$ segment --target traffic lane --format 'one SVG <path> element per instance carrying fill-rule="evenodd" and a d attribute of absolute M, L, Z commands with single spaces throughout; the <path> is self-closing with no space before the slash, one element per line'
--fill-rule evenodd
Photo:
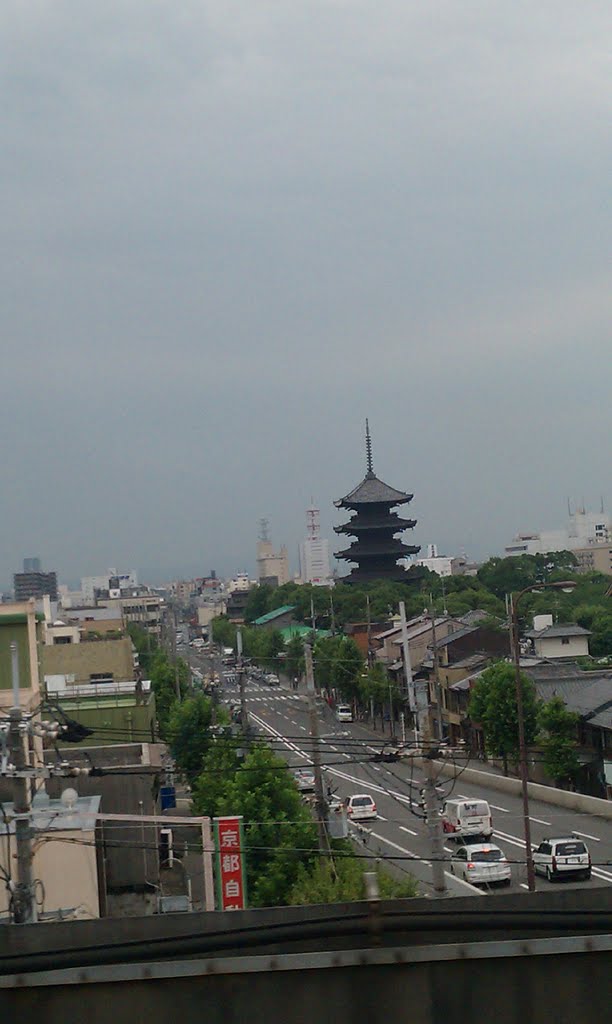
<path fill-rule="evenodd" d="M 440 777 L 439 782 L 445 789 L 445 799 L 451 795 L 471 799 L 488 799 L 493 813 L 493 842 L 501 848 L 509 861 L 516 862 L 513 874 L 514 880 L 518 879 L 521 888 L 527 888 L 526 867 L 524 860 L 524 843 L 522 827 L 522 804 L 518 798 L 508 798 L 505 793 L 501 798 L 498 792 L 488 791 L 482 787 L 465 784 L 461 785 L 461 780 L 444 780 Z M 573 815 L 565 811 L 560 815 L 549 815 L 548 819 L 539 818 L 535 812 L 541 813 L 541 808 L 550 810 L 551 806 L 534 803 L 532 819 L 532 844 L 537 845 L 546 835 L 571 833 L 578 830 L 577 819 L 586 817 Z M 589 846 L 594 863 L 592 884 L 610 884 L 612 880 L 612 871 L 605 862 L 609 860 L 608 843 L 596 840 Z M 393 774 L 407 773 L 408 768 L 404 763 L 393 766 Z M 565 883 L 577 887 L 588 883 L 572 879 Z M 495 804 L 494 797 L 504 802 Z M 604 827 L 605 823 L 598 819 Z M 455 846 L 451 839 L 451 847 Z"/>
<path fill-rule="evenodd" d="M 397 876 L 409 874 L 415 877 L 424 894 L 433 894 L 432 870 L 427 835 L 404 823 L 410 814 L 407 805 L 399 802 L 368 775 L 368 766 L 351 764 L 349 771 L 343 762 L 337 767 L 337 755 L 333 754 L 323 768 L 325 778 L 340 800 L 356 792 L 370 792 L 378 804 L 379 817 L 371 824 L 351 825 L 351 834 L 364 853 L 379 857 L 392 866 Z M 310 747 L 300 743 L 300 738 L 284 736 L 283 724 L 277 707 L 267 705 L 263 714 L 250 710 L 250 716 L 261 735 L 267 737 L 278 752 L 284 751 L 289 765 L 310 762 Z M 452 895 L 481 895 L 480 891 L 459 879 L 452 877 L 447 870 L 446 882 Z"/>
<path fill-rule="evenodd" d="M 575 813 L 546 804 L 530 801 L 531 846 L 536 847 L 546 836 L 580 834 L 589 849 L 593 863 L 591 880 L 563 879 L 563 884 L 578 888 L 591 885 L 612 885 L 612 847 L 611 830 L 606 828 L 607 822 L 603 819 L 596 819 L 592 816 Z M 478 797 L 488 799 L 493 813 L 493 841 L 508 853 L 509 848 L 515 851 L 514 860 L 518 855 L 518 851 L 524 851 L 524 841 L 522 805 L 518 798 L 508 798 L 507 794 L 496 793 L 497 803 L 490 791 L 467 784 L 461 785 L 459 780 L 453 795 L 470 798 Z M 551 884 L 538 875 L 535 885 L 546 887 Z M 526 888 L 526 876 L 520 884 Z M 545 813 L 549 814 L 547 818 L 539 816 Z"/>
<path fill-rule="evenodd" d="M 331 731 L 321 734 L 322 759 L 328 765 L 327 772 L 332 777 L 339 796 L 343 797 L 360 790 L 370 793 L 377 801 L 382 813 L 384 807 L 383 829 L 387 842 L 405 847 L 407 836 L 411 836 L 409 853 L 427 857 L 429 850 L 429 842 L 424 823 L 419 819 L 418 797 L 424 782 L 419 769 L 412 769 L 413 779 L 407 776 L 407 765 L 398 763 L 391 768 L 383 764 L 360 763 L 377 753 L 377 748 L 368 743 L 357 742 L 344 725 L 327 719 L 320 727 L 331 726 Z M 526 887 L 526 872 L 523 853 L 524 847 L 518 839 L 505 842 L 495 836 L 495 844 L 500 846 L 511 865 L 512 881 L 510 890 L 519 892 Z M 445 841 L 445 853 L 450 860 L 457 844 Z M 496 885 L 486 890 L 492 893 L 508 891 L 508 887 Z M 395 808 L 384 805 L 385 793 L 395 803 Z M 346 758 L 346 764 L 328 766 L 339 758 Z M 275 726 L 281 733 L 284 729 L 283 722 L 277 718 Z M 452 782 L 446 782 L 446 796 L 452 791 Z M 311 745 L 305 745 L 304 754 L 310 753 Z M 274 709 L 270 708 L 271 722 L 274 715 Z M 292 734 L 292 738 L 299 740 L 298 734 Z M 472 797 L 481 794 L 465 794 Z M 385 818 L 389 825 L 384 824 Z"/>

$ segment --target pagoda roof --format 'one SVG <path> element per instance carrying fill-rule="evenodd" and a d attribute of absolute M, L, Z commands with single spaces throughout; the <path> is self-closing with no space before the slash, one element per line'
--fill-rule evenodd
<path fill-rule="evenodd" d="M 372 545 L 365 541 L 359 541 L 352 544 L 349 548 L 334 553 L 335 558 L 358 562 L 363 558 L 398 558 L 408 554 L 417 554 L 421 547 L 404 544 L 400 539 L 390 539 L 384 546 Z"/>
<path fill-rule="evenodd" d="M 375 521 L 369 522 L 356 516 L 343 525 L 333 527 L 334 531 L 338 534 L 356 535 L 361 532 L 374 531 L 391 531 L 394 533 L 411 529 L 416 525 L 416 520 L 409 520 L 390 514 L 388 517 L 382 518 Z"/>
<path fill-rule="evenodd" d="M 369 470 L 363 480 L 347 495 L 334 503 L 335 507 L 354 507 L 364 504 L 382 504 L 397 505 L 412 501 L 413 496 L 391 487 L 376 476 L 373 471 Z"/>

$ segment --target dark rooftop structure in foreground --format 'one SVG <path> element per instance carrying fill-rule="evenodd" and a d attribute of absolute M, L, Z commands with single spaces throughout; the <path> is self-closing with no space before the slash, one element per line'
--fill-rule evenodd
<path fill-rule="evenodd" d="M 366 419 L 366 449 L 367 471 L 362 482 L 343 498 L 335 502 L 335 507 L 350 509 L 356 513 L 347 523 L 334 528 L 336 533 L 355 537 L 348 548 L 336 553 L 334 557 L 357 564 L 341 582 L 360 584 L 381 579 L 400 581 L 406 579 L 406 570 L 397 564 L 399 559 L 418 553 L 420 547 L 406 544 L 397 535 L 415 527 L 416 519 L 402 519 L 393 509 L 398 506 L 408 504 L 412 501 L 413 495 L 395 489 L 378 478 L 373 471 L 372 448 L 369 426 Z"/>

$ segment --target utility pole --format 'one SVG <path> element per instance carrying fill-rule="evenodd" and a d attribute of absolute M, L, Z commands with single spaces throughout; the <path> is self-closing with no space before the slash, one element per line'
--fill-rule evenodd
<path fill-rule="evenodd" d="M 426 820 L 431 850 L 433 883 L 435 896 L 443 896 L 447 894 L 446 881 L 444 867 L 444 838 L 442 820 L 440 812 L 439 799 L 435 784 L 433 759 L 437 751 L 429 742 L 424 753 L 423 766 L 425 777 L 425 803 Z"/>
<path fill-rule="evenodd" d="M 430 595 L 430 618 L 432 631 L 433 664 L 434 670 L 435 688 L 436 704 L 437 712 L 436 716 L 437 720 L 438 739 L 440 742 L 444 739 L 443 732 L 442 701 L 442 691 L 440 679 L 437 640 L 435 618 L 435 608 L 432 595 Z"/>
<path fill-rule="evenodd" d="M 246 734 L 248 730 L 248 717 L 246 705 L 245 686 L 243 656 L 242 631 L 238 625 L 236 633 L 237 669 L 239 685 L 240 699 L 240 720 L 242 733 Z"/>
<path fill-rule="evenodd" d="M 405 608 L 405 603 L 400 601 L 399 606 L 402 647 L 404 667 L 405 685 L 409 703 L 409 708 L 414 717 L 414 731 L 415 743 L 418 744 L 419 736 L 419 720 L 415 686 L 412 673 Z"/>
<path fill-rule="evenodd" d="M 437 745 L 431 741 L 430 705 L 427 712 L 423 737 L 423 769 L 425 777 L 424 800 L 427 827 L 431 851 L 433 884 L 435 896 L 445 896 L 447 892 L 446 880 L 444 868 L 444 836 L 439 797 L 437 792 L 433 760 L 438 752 Z M 437 652 L 434 647 L 434 659 Z"/>
<path fill-rule="evenodd" d="M 317 823 L 319 853 L 322 858 L 329 853 L 329 845 L 326 827 L 327 809 L 327 804 L 324 793 L 320 751 L 319 726 L 316 707 L 314 675 L 312 653 L 312 647 L 309 643 L 305 643 L 304 648 L 306 681 L 309 704 L 310 731 L 312 743 L 312 757 L 315 780 L 315 807 Z"/>
<path fill-rule="evenodd" d="M 33 855 L 32 850 L 30 780 L 27 776 L 16 775 L 13 779 L 13 797 L 17 854 L 17 883 L 14 895 L 14 915 L 15 923 L 22 924 L 36 923 L 37 915 L 32 867 Z M 25 746 L 26 738 L 23 728 L 23 719 L 20 703 L 19 669 L 17 644 L 13 640 L 10 645 L 12 674 L 13 704 L 9 716 L 9 748 L 12 763 L 17 772 L 23 772 L 29 767 Z"/>

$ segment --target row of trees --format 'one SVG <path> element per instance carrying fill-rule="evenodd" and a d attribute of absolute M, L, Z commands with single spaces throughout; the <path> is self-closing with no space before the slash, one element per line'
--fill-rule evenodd
<path fill-rule="evenodd" d="M 372 869 L 369 860 L 357 857 L 351 845 L 345 841 L 332 841 L 330 858 L 322 862 L 318 852 L 317 832 L 310 810 L 303 803 L 292 775 L 284 761 L 273 753 L 267 745 L 257 742 L 246 749 L 244 738 L 233 735 L 228 725 L 212 727 L 212 704 L 205 695 L 197 695 L 175 705 L 168 722 L 168 741 L 179 769 L 192 786 L 193 812 L 214 817 L 228 814 L 242 815 L 245 825 L 246 867 L 249 904 L 257 907 L 364 898 L 363 871 Z M 379 870 L 380 891 L 385 896 L 415 896 L 416 890 L 414 880 L 397 881 Z"/>
<path fill-rule="evenodd" d="M 569 578 L 575 581 L 576 587 L 571 594 L 550 590 L 526 595 L 521 604 L 523 626 L 531 621 L 533 614 L 552 611 L 560 622 L 576 622 L 593 631 L 591 650 L 595 658 L 612 654 L 612 613 L 609 600 L 605 596 L 610 579 L 598 573 L 578 574 L 575 555 L 568 551 L 533 556 L 527 555 L 508 558 L 492 558 L 482 565 L 475 576 L 440 577 L 426 570 L 411 570 L 405 583 L 378 581 L 362 586 L 339 583 L 332 589 L 289 583 L 281 587 L 259 586 L 251 591 L 246 608 L 246 621 L 251 622 L 259 616 L 285 604 L 294 605 L 296 621 L 311 625 L 313 612 L 317 628 L 340 629 L 347 622 L 366 621 L 369 612 L 372 621 L 384 621 L 396 612 L 400 600 L 404 600 L 409 617 L 420 614 L 432 605 L 438 613 L 445 607 L 452 616 L 460 616 L 477 607 L 502 620 L 506 615 L 505 597 L 535 583 Z"/>
<path fill-rule="evenodd" d="M 151 685 L 155 696 L 157 716 L 161 737 L 166 740 L 169 719 L 178 697 L 182 699 L 189 693 L 191 672 L 189 666 L 184 659 L 171 660 L 165 649 L 149 634 L 138 625 L 130 625 L 129 633 L 139 656 L 139 665 L 143 677 L 151 680 Z"/>
<path fill-rule="evenodd" d="M 521 685 L 525 741 L 533 756 L 541 760 L 548 775 L 557 783 L 570 783 L 576 779 L 579 769 L 576 734 L 578 716 L 567 710 L 561 698 L 555 697 L 546 702 L 538 700 L 533 681 L 521 672 Z M 488 755 L 501 759 L 507 775 L 509 763 L 518 761 L 519 741 L 515 670 L 513 666 L 500 662 L 485 670 L 479 678 L 471 693 L 468 711 L 471 720 L 482 726 Z"/>

